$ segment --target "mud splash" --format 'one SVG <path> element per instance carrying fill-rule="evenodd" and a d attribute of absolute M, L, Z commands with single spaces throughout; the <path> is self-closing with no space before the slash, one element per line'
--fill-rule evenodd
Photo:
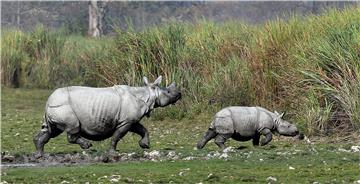
<path fill-rule="evenodd" d="M 144 157 L 135 153 L 124 153 L 113 155 L 109 155 L 105 154 L 101 155 L 91 155 L 84 152 L 82 153 L 77 153 L 69 154 L 71 153 L 64 154 L 58 153 L 60 154 L 46 154 L 41 158 L 37 159 L 36 160 L 32 154 L 27 154 L 19 156 L 7 155 L 2 156 L 1 161 L 2 159 L 1 168 L 6 168 L 27 167 L 41 167 L 56 166 L 71 165 L 75 165 L 97 163 L 107 163 L 125 161 L 129 161 L 146 160 L 146 158 L 141 158 Z"/>
<path fill-rule="evenodd" d="M 84 151 L 81 153 L 70 153 L 46 154 L 41 158 L 37 159 L 36 160 L 32 154 L 26 154 L 18 156 L 14 155 L 4 154 L 1 155 L 1 168 L 6 168 L 29 167 L 43 167 L 56 166 L 83 165 L 95 163 L 111 163 L 127 161 L 153 161 L 155 162 L 167 160 L 176 160 L 180 159 L 180 153 L 176 153 L 175 151 L 168 151 L 166 152 L 154 150 L 150 152 L 146 151 L 138 153 L 134 152 L 130 153 L 121 153 L 109 154 L 105 153 L 96 155 L 88 153 Z"/>

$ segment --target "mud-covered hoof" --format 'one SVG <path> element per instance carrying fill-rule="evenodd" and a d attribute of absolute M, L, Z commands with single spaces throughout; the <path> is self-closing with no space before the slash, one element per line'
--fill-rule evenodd
<path fill-rule="evenodd" d="M 43 157 L 43 153 L 39 152 L 35 153 L 33 154 L 35 155 L 33 155 L 35 159 L 39 159 L 39 158 Z"/>
<path fill-rule="evenodd" d="M 139 142 L 139 146 L 144 149 L 149 149 L 150 147 L 149 143 L 150 144 L 148 141 L 144 140 L 140 140 Z"/>
<path fill-rule="evenodd" d="M 302 133 L 301 132 L 298 136 L 299 141 L 300 140 L 303 140 L 305 137 L 306 136 Z"/>
<path fill-rule="evenodd" d="M 92 147 L 92 143 L 88 142 L 85 142 L 79 146 L 83 149 L 90 149 L 88 148 Z"/>
<path fill-rule="evenodd" d="M 263 139 L 260 141 L 260 145 L 263 146 L 267 145 L 268 143 L 268 141 L 267 143 L 265 139 Z"/>
<path fill-rule="evenodd" d="M 197 149 L 201 149 L 206 145 L 202 142 L 198 142 L 196 147 Z"/>
<path fill-rule="evenodd" d="M 118 154 L 116 150 L 114 149 L 109 149 L 107 153 L 107 156 L 114 156 Z"/>

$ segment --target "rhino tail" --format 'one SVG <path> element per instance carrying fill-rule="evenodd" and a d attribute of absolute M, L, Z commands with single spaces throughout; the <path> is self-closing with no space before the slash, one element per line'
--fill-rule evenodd
<path fill-rule="evenodd" d="M 64 131 L 60 129 L 56 127 L 56 126 L 49 117 L 46 113 L 45 113 L 43 117 L 43 120 L 41 128 L 41 132 L 47 132 L 49 133 L 51 137 L 55 137 L 63 132 Z"/>
<path fill-rule="evenodd" d="M 49 119 L 45 113 L 43 116 L 43 117 L 41 129 L 41 131 L 46 131 L 50 132 L 51 130 L 50 131 L 48 121 Z"/>
<path fill-rule="evenodd" d="M 215 130 L 215 124 L 216 118 L 214 118 L 210 124 L 209 129 L 214 130 Z"/>

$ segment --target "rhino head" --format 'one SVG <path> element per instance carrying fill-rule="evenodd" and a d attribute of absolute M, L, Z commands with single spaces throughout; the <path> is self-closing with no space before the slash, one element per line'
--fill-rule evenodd
<path fill-rule="evenodd" d="M 177 88 L 175 83 L 173 83 L 170 85 L 166 87 L 160 87 L 161 79 L 162 81 L 162 76 L 159 76 L 153 83 L 149 83 L 147 77 L 143 77 L 144 84 L 152 91 L 157 95 L 155 95 L 156 97 L 154 107 L 164 107 L 171 104 L 175 104 L 181 97 L 182 96 L 180 90 Z"/>
<path fill-rule="evenodd" d="M 282 119 L 285 113 L 279 114 L 276 110 L 274 113 L 276 117 L 275 118 L 274 120 L 276 129 L 277 131 L 280 135 L 289 136 L 296 136 L 300 133 L 299 132 L 297 128 L 294 124 L 292 124 L 287 121 Z"/>

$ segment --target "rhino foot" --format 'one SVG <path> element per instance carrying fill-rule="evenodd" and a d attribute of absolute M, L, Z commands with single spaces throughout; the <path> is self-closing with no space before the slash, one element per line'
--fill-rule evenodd
<path fill-rule="evenodd" d="M 107 156 L 113 156 L 117 155 L 117 151 L 114 149 L 109 149 L 107 153 Z"/>
<path fill-rule="evenodd" d="M 139 142 L 139 146 L 144 149 L 149 149 L 150 147 L 150 145 L 148 144 L 150 144 L 148 140 L 146 139 L 141 139 Z"/>
<path fill-rule="evenodd" d="M 83 149 L 88 149 L 93 146 L 91 142 L 85 141 L 81 144 L 80 143 L 80 147 Z"/>
<path fill-rule="evenodd" d="M 35 152 L 37 153 L 33 153 L 35 154 L 33 155 L 35 159 L 39 159 L 39 158 L 43 157 L 44 153 L 43 155 L 43 152 Z"/>
<path fill-rule="evenodd" d="M 196 149 L 202 149 L 205 145 L 206 144 L 205 141 L 202 140 L 198 142 L 196 147 L 198 148 Z"/>

